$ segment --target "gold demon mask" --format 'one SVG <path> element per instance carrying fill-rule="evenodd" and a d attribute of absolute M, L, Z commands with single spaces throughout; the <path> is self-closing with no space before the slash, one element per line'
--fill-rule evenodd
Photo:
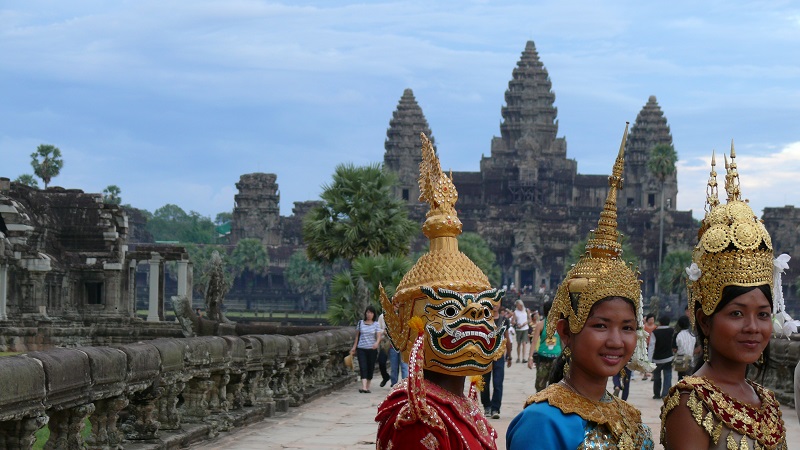
<path fill-rule="evenodd" d="M 430 204 L 423 228 L 424 235 L 430 239 L 430 251 L 422 256 L 401 281 L 393 298 L 389 300 L 382 288 L 380 293 L 388 335 L 396 349 L 403 354 L 403 359 L 407 361 L 418 332 L 409 325 L 411 317 L 420 317 L 424 323 L 423 340 L 424 369 L 454 375 L 476 375 L 488 372 L 493 361 L 500 358 L 505 348 L 504 333 L 505 327 L 498 328 L 493 321 L 492 310 L 500 301 L 504 291 L 491 288 L 486 276 L 468 257 L 458 250 L 457 237 L 463 230 L 455 208 L 458 195 L 452 180 L 443 172 L 432 145 L 425 135 L 421 134 L 423 159 L 420 165 L 420 200 Z"/>
<path fill-rule="evenodd" d="M 622 246 L 617 226 L 617 193 L 623 186 L 624 152 L 629 127 L 626 126 L 619 151 L 609 179 L 609 191 L 598 224 L 586 244 L 586 251 L 568 273 L 565 279 L 557 289 L 547 324 L 547 336 L 551 337 L 555 334 L 557 321 L 562 318 L 568 319 L 571 333 L 579 333 L 583 328 L 591 309 L 596 302 L 609 297 L 621 297 L 633 301 L 639 327 L 637 347 L 629 367 L 646 370 L 651 366 L 647 363 L 646 333 L 643 329 L 642 306 L 639 273 L 622 260 Z"/>
<path fill-rule="evenodd" d="M 698 243 L 693 251 L 692 264 L 686 271 L 689 279 L 688 283 L 691 311 L 699 303 L 704 313 L 711 316 L 722 298 L 722 292 L 725 287 L 734 285 L 743 287 L 768 285 L 773 288 L 774 267 L 772 242 L 767 230 L 746 202 L 741 199 L 738 171 L 735 159 L 735 150 L 732 141 L 731 146 L 730 161 L 725 156 L 725 189 L 727 193 L 727 204 L 720 204 L 718 197 L 715 164 L 715 157 L 712 153 L 712 166 L 707 188 L 706 213 L 698 234 Z"/>

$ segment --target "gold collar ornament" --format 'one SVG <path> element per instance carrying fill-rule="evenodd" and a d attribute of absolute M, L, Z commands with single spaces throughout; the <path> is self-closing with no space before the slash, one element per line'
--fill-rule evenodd
<path fill-rule="evenodd" d="M 711 169 L 707 189 L 705 215 L 698 233 L 698 242 L 693 251 L 692 264 L 686 269 L 690 311 L 694 311 L 699 305 L 707 316 L 712 315 L 721 301 L 723 289 L 728 286 L 746 287 L 768 285 L 772 291 L 775 330 L 777 334 L 791 333 L 796 330 L 797 322 L 792 320 L 785 311 L 781 286 L 781 274 L 788 266 L 789 255 L 784 254 L 773 260 L 773 248 L 770 236 L 763 224 L 752 211 L 746 200 L 742 200 L 734 145 L 732 140 L 729 160 L 725 154 L 725 187 L 728 202 L 721 204 L 718 197 L 716 175 L 716 158 L 712 152 Z M 689 317 L 694 323 L 694 314 Z"/>
<path fill-rule="evenodd" d="M 422 150 L 419 184 L 420 200 L 428 203 L 430 208 L 422 228 L 424 235 L 430 239 L 430 248 L 403 277 L 393 297 L 390 301 L 381 287 L 380 294 L 389 338 L 396 349 L 403 354 L 403 359 L 408 361 L 416 334 L 409 325 L 411 317 L 420 317 L 424 323 L 424 331 L 419 335 L 423 340 L 424 369 L 454 375 L 478 375 L 491 371 L 491 362 L 500 358 L 505 348 L 504 333 L 506 327 L 497 327 L 492 316 L 492 308 L 499 303 L 505 291 L 492 288 L 485 274 L 463 253 L 459 251 L 457 237 L 463 230 L 455 208 L 458 194 L 452 181 L 442 170 L 439 160 L 429 139 L 421 132 Z"/>
<path fill-rule="evenodd" d="M 617 228 L 617 194 L 623 184 L 624 152 L 628 131 L 627 123 L 617 157 L 609 181 L 610 189 L 596 229 L 592 233 L 586 245 L 586 251 L 568 273 L 565 279 L 557 289 L 552 308 L 547 320 L 547 336 L 551 337 L 555 334 L 557 321 L 562 318 L 568 319 L 571 333 L 579 333 L 583 328 L 592 306 L 597 302 L 608 297 L 620 297 L 631 300 L 641 329 L 643 324 L 641 304 L 641 292 L 638 272 L 622 260 L 622 246 Z M 637 349 L 632 360 L 636 364 L 646 364 L 646 350 L 643 342 L 637 342 Z M 573 306 L 572 298 L 577 293 L 577 300 Z"/>

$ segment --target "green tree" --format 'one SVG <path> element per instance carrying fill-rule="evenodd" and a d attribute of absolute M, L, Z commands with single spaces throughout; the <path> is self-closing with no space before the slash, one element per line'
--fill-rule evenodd
<path fill-rule="evenodd" d="M 21 184 L 34 188 L 39 188 L 38 182 L 33 175 L 29 174 L 23 174 L 18 177 L 14 181 Z"/>
<path fill-rule="evenodd" d="M 177 205 L 168 204 L 155 211 L 147 223 L 146 227 L 156 241 L 177 241 L 185 243 L 194 243 L 211 244 L 216 242 L 216 232 L 214 223 L 209 218 L 205 217 L 194 211 L 187 213 Z"/>
<path fill-rule="evenodd" d="M 239 240 L 230 257 L 230 261 L 232 265 L 232 271 L 235 277 L 241 277 L 244 285 L 252 291 L 258 277 L 267 275 L 269 271 L 269 255 L 263 243 L 259 239 L 248 238 Z M 246 295 L 246 309 L 251 310 L 251 295 Z"/>
<path fill-rule="evenodd" d="M 217 226 L 224 224 L 228 222 L 232 221 L 232 213 L 230 212 L 221 212 L 216 215 L 214 222 Z"/>
<path fill-rule="evenodd" d="M 663 245 L 664 200 L 665 183 L 667 178 L 675 174 L 676 168 L 676 163 L 678 159 L 676 151 L 672 145 L 663 143 L 656 145 L 650 149 L 646 166 L 649 172 L 658 179 L 661 184 L 659 232 L 659 243 L 658 264 L 657 269 L 660 275 L 660 270 L 662 261 Z"/>
<path fill-rule="evenodd" d="M 103 199 L 104 203 L 109 204 L 114 204 L 118 205 L 121 204 L 121 199 L 120 195 L 122 190 L 116 185 L 108 185 L 103 191 Z"/>
<path fill-rule="evenodd" d="M 396 183 L 396 178 L 390 173 L 384 172 L 379 164 L 357 167 L 352 164 L 343 164 L 336 167 L 331 184 L 323 186 L 322 205 L 312 209 L 305 218 L 303 226 L 303 239 L 307 246 L 307 253 L 310 260 L 332 264 L 338 258 L 350 261 L 361 255 L 375 256 L 381 254 L 404 255 L 408 253 L 411 238 L 417 230 L 417 225 L 408 219 L 405 204 L 393 195 L 392 188 Z"/>
<path fill-rule="evenodd" d="M 362 317 L 367 304 L 372 304 L 379 312 L 381 308 L 379 296 L 379 286 L 382 284 L 388 297 L 392 297 L 403 276 L 412 267 L 412 262 L 406 256 L 379 255 L 377 256 L 361 256 L 353 260 L 351 269 L 345 270 L 333 277 L 331 288 L 331 296 L 328 314 L 329 322 L 335 325 L 346 325 L 353 324 Z"/>
<path fill-rule="evenodd" d="M 459 249 L 479 267 L 489 279 L 491 286 L 499 286 L 501 279 L 501 271 L 499 266 L 496 261 L 496 256 L 487 243 L 479 234 L 471 232 L 466 232 L 458 237 Z"/>
<path fill-rule="evenodd" d="M 304 251 L 301 250 L 296 252 L 291 256 L 284 274 L 287 283 L 292 291 L 300 295 L 304 310 L 309 304 L 312 296 L 323 294 L 327 283 L 323 267 L 319 264 L 308 259 Z"/>
<path fill-rule="evenodd" d="M 680 301 L 681 295 L 685 290 L 686 284 L 686 275 L 685 268 L 691 264 L 692 260 L 692 251 L 675 251 L 667 253 L 659 270 L 658 284 L 662 292 L 669 294 L 677 294 Z"/>
<path fill-rule="evenodd" d="M 565 274 L 569 272 L 573 265 L 577 263 L 581 256 L 586 252 L 585 248 L 591 233 L 589 233 L 584 239 L 574 244 L 571 248 L 564 269 Z M 622 235 L 622 248 L 623 252 L 622 257 L 625 262 L 630 265 L 638 266 L 638 261 L 639 259 L 631 247 L 627 236 Z"/>
<path fill-rule="evenodd" d="M 63 165 L 63 161 L 60 149 L 52 145 L 46 144 L 42 144 L 37 147 L 37 151 L 31 154 L 31 164 L 35 175 L 42 179 L 46 189 L 49 183 L 52 178 L 58 176 Z"/>

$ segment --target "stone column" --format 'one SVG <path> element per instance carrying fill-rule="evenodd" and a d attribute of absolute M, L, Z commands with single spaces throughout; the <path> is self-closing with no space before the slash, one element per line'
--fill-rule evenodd
<path fill-rule="evenodd" d="M 188 268 L 188 260 L 181 260 L 177 262 L 177 293 L 178 297 L 187 295 Z"/>
<path fill-rule="evenodd" d="M 147 322 L 158 322 L 159 320 L 158 308 L 159 296 L 160 262 L 162 259 L 158 253 L 153 252 L 149 261 L 149 300 Z"/>
<path fill-rule="evenodd" d="M 6 310 L 7 304 L 7 278 L 8 266 L 5 264 L 0 264 L 0 320 L 7 320 L 7 314 Z"/>

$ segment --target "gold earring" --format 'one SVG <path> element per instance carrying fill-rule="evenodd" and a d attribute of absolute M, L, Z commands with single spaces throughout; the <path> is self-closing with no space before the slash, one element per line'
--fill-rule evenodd
<path fill-rule="evenodd" d="M 709 362 L 710 358 L 709 357 L 708 338 L 704 338 L 703 349 L 703 358 L 704 362 Z"/>
<path fill-rule="evenodd" d="M 565 378 L 570 371 L 570 370 L 571 349 L 568 347 L 566 347 L 563 352 L 564 352 L 564 356 L 565 360 L 564 369 L 563 369 Z"/>
<path fill-rule="evenodd" d="M 759 355 L 758 364 L 763 365 L 765 361 L 763 352 Z"/>
<path fill-rule="evenodd" d="M 626 379 L 627 375 L 626 371 L 624 365 L 619 374 L 621 382 L 624 383 Z"/>

